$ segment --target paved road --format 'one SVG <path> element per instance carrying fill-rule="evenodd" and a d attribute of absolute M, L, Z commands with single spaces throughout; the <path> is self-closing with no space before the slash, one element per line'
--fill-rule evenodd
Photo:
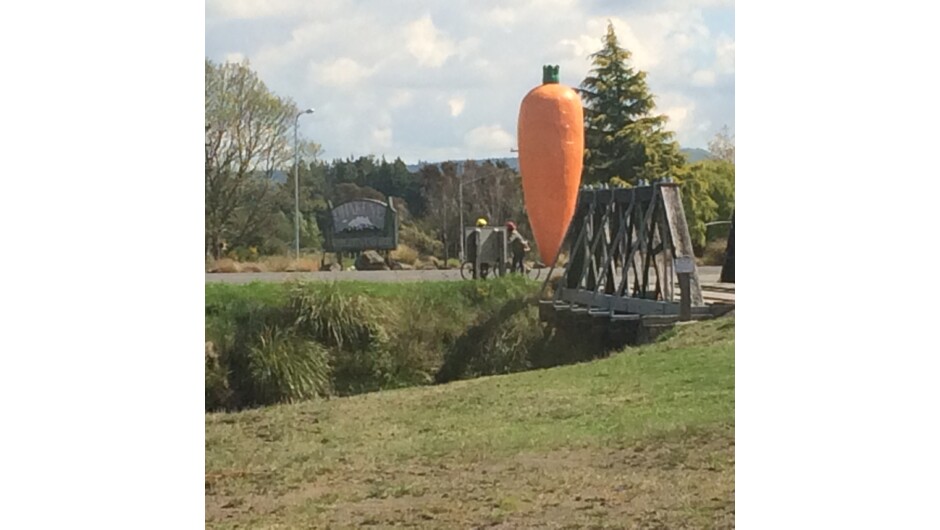
<path fill-rule="evenodd" d="M 397 282 L 442 281 L 461 280 L 460 270 L 416 270 L 412 271 L 365 271 L 317 272 L 297 272 L 291 273 L 283 272 L 261 273 L 205 273 L 206 283 L 214 282 L 240 284 L 255 282 L 281 282 L 294 280 L 309 281 L 346 281 L 350 280 L 374 282 Z M 713 283 L 718 282 L 721 267 L 713 266 L 699 267 L 700 281 L 704 283 Z"/>

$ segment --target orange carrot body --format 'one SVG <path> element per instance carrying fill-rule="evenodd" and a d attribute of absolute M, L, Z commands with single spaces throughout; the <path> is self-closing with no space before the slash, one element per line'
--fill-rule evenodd
<path fill-rule="evenodd" d="M 552 81 L 548 81 L 528 92 L 521 104 L 518 125 L 519 161 L 525 204 L 535 240 L 537 241 L 542 262 L 549 265 L 553 262 L 562 243 L 575 209 L 583 166 L 584 146 L 583 108 L 579 95 L 571 88 Z M 554 71 L 557 80 L 557 66 Z"/>

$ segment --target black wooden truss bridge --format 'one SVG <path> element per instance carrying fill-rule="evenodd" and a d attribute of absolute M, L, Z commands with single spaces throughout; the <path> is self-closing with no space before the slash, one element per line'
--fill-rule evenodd
<path fill-rule="evenodd" d="M 539 311 L 543 321 L 570 321 L 572 315 L 583 315 L 610 322 L 670 323 L 678 321 L 715 317 L 733 309 L 733 305 L 705 305 L 703 298 L 678 184 L 666 181 L 630 188 L 619 188 L 588 186 L 580 189 L 577 206 L 559 255 L 567 248 L 569 257 L 551 298 L 545 300 L 551 272 L 543 285 Z"/>

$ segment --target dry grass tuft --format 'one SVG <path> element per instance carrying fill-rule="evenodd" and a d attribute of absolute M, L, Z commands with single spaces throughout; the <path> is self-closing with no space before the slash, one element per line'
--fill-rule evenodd
<path fill-rule="evenodd" d="M 285 272 L 290 266 L 292 260 L 286 256 L 269 256 L 262 259 L 262 263 L 268 272 Z"/>
<path fill-rule="evenodd" d="M 223 258 L 210 263 L 207 272 L 214 273 L 236 273 L 241 271 L 239 264 L 234 260 L 227 258 Z"/>
<path fill-rule="evenodd" d="M 241 271 L 239 272 L 249 272 L 253 273 L 266 272 L 266 270 L 262 264 L 250 262 L 251 263 L 244 263 L 240 265 Z"/>
<path fill-rule="evenodd" d="M 410 265 L 415 265 L 415 264 L 419 257 L 418 251 L 411 247 L 405 244 L 399 244 L 396 250 L 392 251 L 391 258 L 396 261 Z"/>
<path fill-rule="evenodd" d="M 305 256 L 299 259 L 294 259 L 288 256 L 266 256 L 255 262 L 239 262 L 230 258 L 224 258 L 217 260 L 208 260 L 206 267 L 206 273 L 235 273 L 239 272 L 250 273 L 275 272 L 315 272 L 320 270 L 320 256 L 314 255 L 312 256 Z"/>
<path fill-rule="evenodd" d="M 299 259 L 293 259 L 285 270 L 288 272 L 314 272 L 319 271 L 320 262 L 316 259 L 307 257 L 303 257 Z"/>

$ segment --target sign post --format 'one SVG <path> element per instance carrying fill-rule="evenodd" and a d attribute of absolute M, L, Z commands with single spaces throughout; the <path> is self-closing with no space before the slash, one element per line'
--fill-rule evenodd
<path fill-rule="evenodd" d="M 675 259 L 675 269 L 678 276 L 681 293 L 679 313 L 679 317 L 680 321 L 687 321 L 691 320 L 691 275 L 694 271 L 694 259 L 690 257 L 680 257 Z"/>

